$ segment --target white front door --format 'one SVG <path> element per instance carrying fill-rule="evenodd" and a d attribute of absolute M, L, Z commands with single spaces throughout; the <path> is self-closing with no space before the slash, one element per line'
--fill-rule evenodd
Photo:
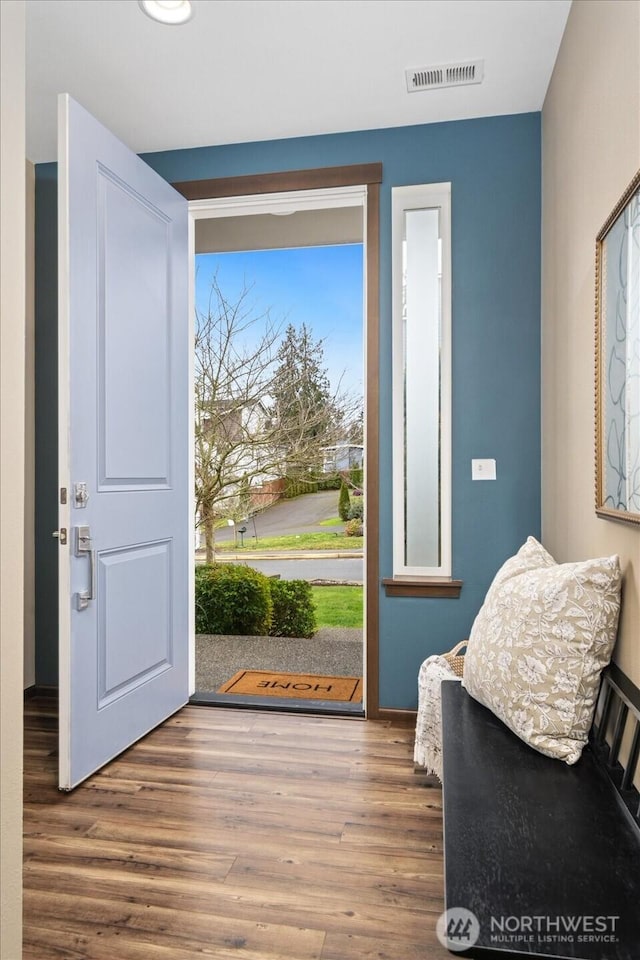
<path fill-rule="evenodd" d="M 59 101 L 59 519 L 60 789 L 70 789 L 180 708 L 188 699 L 190 519 L 189 463 L 188 208 L 184 198 L 66 94 Z"/>

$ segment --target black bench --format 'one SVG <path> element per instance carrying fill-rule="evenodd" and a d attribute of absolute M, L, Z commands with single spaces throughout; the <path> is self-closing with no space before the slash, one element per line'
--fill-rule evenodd
<path fill-rule="evenodd" d="M 590 744 L 574 767 L 544 756 L 527 746 L 487 709 L 471 698 L 457 681 L 442 683 L 445 909 L 465 908 L 477 916 L 480 928 L 475 946 L 463 950 L 466 936 L 475 931 L 466 922 L 449 925 L 450 942 L 458 955 L 497 960 L 520 957 L 583 960 L 640 960 L 640 811 L 638 791 L 632 788 L 640 750 L 640 692 L 613 664 L 605 674 Z M 624 769 L 618 759 L 622 743 L 628 760 Z"/>

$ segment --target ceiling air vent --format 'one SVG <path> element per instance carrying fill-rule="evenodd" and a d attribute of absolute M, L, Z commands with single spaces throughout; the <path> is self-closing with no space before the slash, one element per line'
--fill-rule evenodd
<path fill-rule="evenodd" d="M 477 84 L 482 82 L 484 74 L 484 60 L 477 60 L 453 64 L 412 69 L 405 71 L 408 92 L 413 92 L 437 88 L 462 85 Z"/>

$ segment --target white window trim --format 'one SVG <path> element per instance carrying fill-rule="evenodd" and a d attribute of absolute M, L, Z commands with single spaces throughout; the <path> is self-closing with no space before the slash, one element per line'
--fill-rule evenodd
<path fill-rule="evenodd" d="M 205 219 L 268 214 L 287 215 L 295 212 L 346 207 L 366 207 L 367 185 L 324 189 L 293 191 L 277 193 L 198 200 L 189 201 L 189 212 L 192 219 Z"/>
<path fill-rule="evenodd" d="M 451 579 L 452 573 L 451 516 L 452 512 L 451 421 L 451 183 L 439 183 L 392 188 L 392 272 L 393 294 L 392 334 L 393 432 L 393 576 L 400 578 L 432 578 Z M 405 505 L 404 474 L 405 452 L 404 421 L 404 344 L 402 314 L 402 243 L 405 211 L 438 207 L 441 212 L 442 264 L 441 367 L 440 372 L 441 406 L 440 450 L 441 456 L 440 499 L 441 562 L 439 567 L 408 566 L 405 562 Z"/>

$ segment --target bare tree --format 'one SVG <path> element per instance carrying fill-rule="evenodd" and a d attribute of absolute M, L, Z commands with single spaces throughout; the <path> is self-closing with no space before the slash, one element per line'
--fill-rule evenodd
<path fill-rule="evenodd" d="M 195 488 L 197 522 L 204 530 L 207 563 L 214 559 L 215 528 L 227 518 L 239 519 L 246 516 L 251 487 L 265 480 L 316 470 L 322 458 L 321 447 L 342 438 L 350 412 L 358 403 L 344 394 L 331 396 L 328 386 L 324 405 L 306 405 L 298 416 L 285 422 L 278 412 L 281 408 L 272 395 L 275 374 L 282 363 L 281 327 L 272 321 L 269 311 L 257 314 L 250 301 L 251 288 L 246 285 L 234 303 L 227 298 L 214 276 L 206 311 L 196 311 L 195 352 Z M 341 411 L 332 426 L 328 425 L 327 409 Z M 296 375 L 295 363 L 291 374 L 294 383 Z M 304 379 L 304 369 L 298 375 Z"/>
<path fill-rule="evenodd" d="M 350 424 L 347 429 L 347 441 L 355 445 L 364 445 L 364 411 L 362 401 L 355 410 L 352 418 Z"/>
<path fill-rule="evenodd" d="M 233 508 L 241 505 L 240 489 L 245 490 L 262 452 L 266 452 L 266 440 L 256 426 L 262 404 L 267 397 L 279 331 L 267 313 L 255 315 L 249 302 L 250 288 L 245 287 L 234 304 L 227 300 L 215 276 L 211 283 L 207 311 L 196 311 L 195 340 L 195 489 L 197 520 L 204 530 L 207 563 L 213 560 L 214 531 L 220 520 L 233 514 Z"/>

